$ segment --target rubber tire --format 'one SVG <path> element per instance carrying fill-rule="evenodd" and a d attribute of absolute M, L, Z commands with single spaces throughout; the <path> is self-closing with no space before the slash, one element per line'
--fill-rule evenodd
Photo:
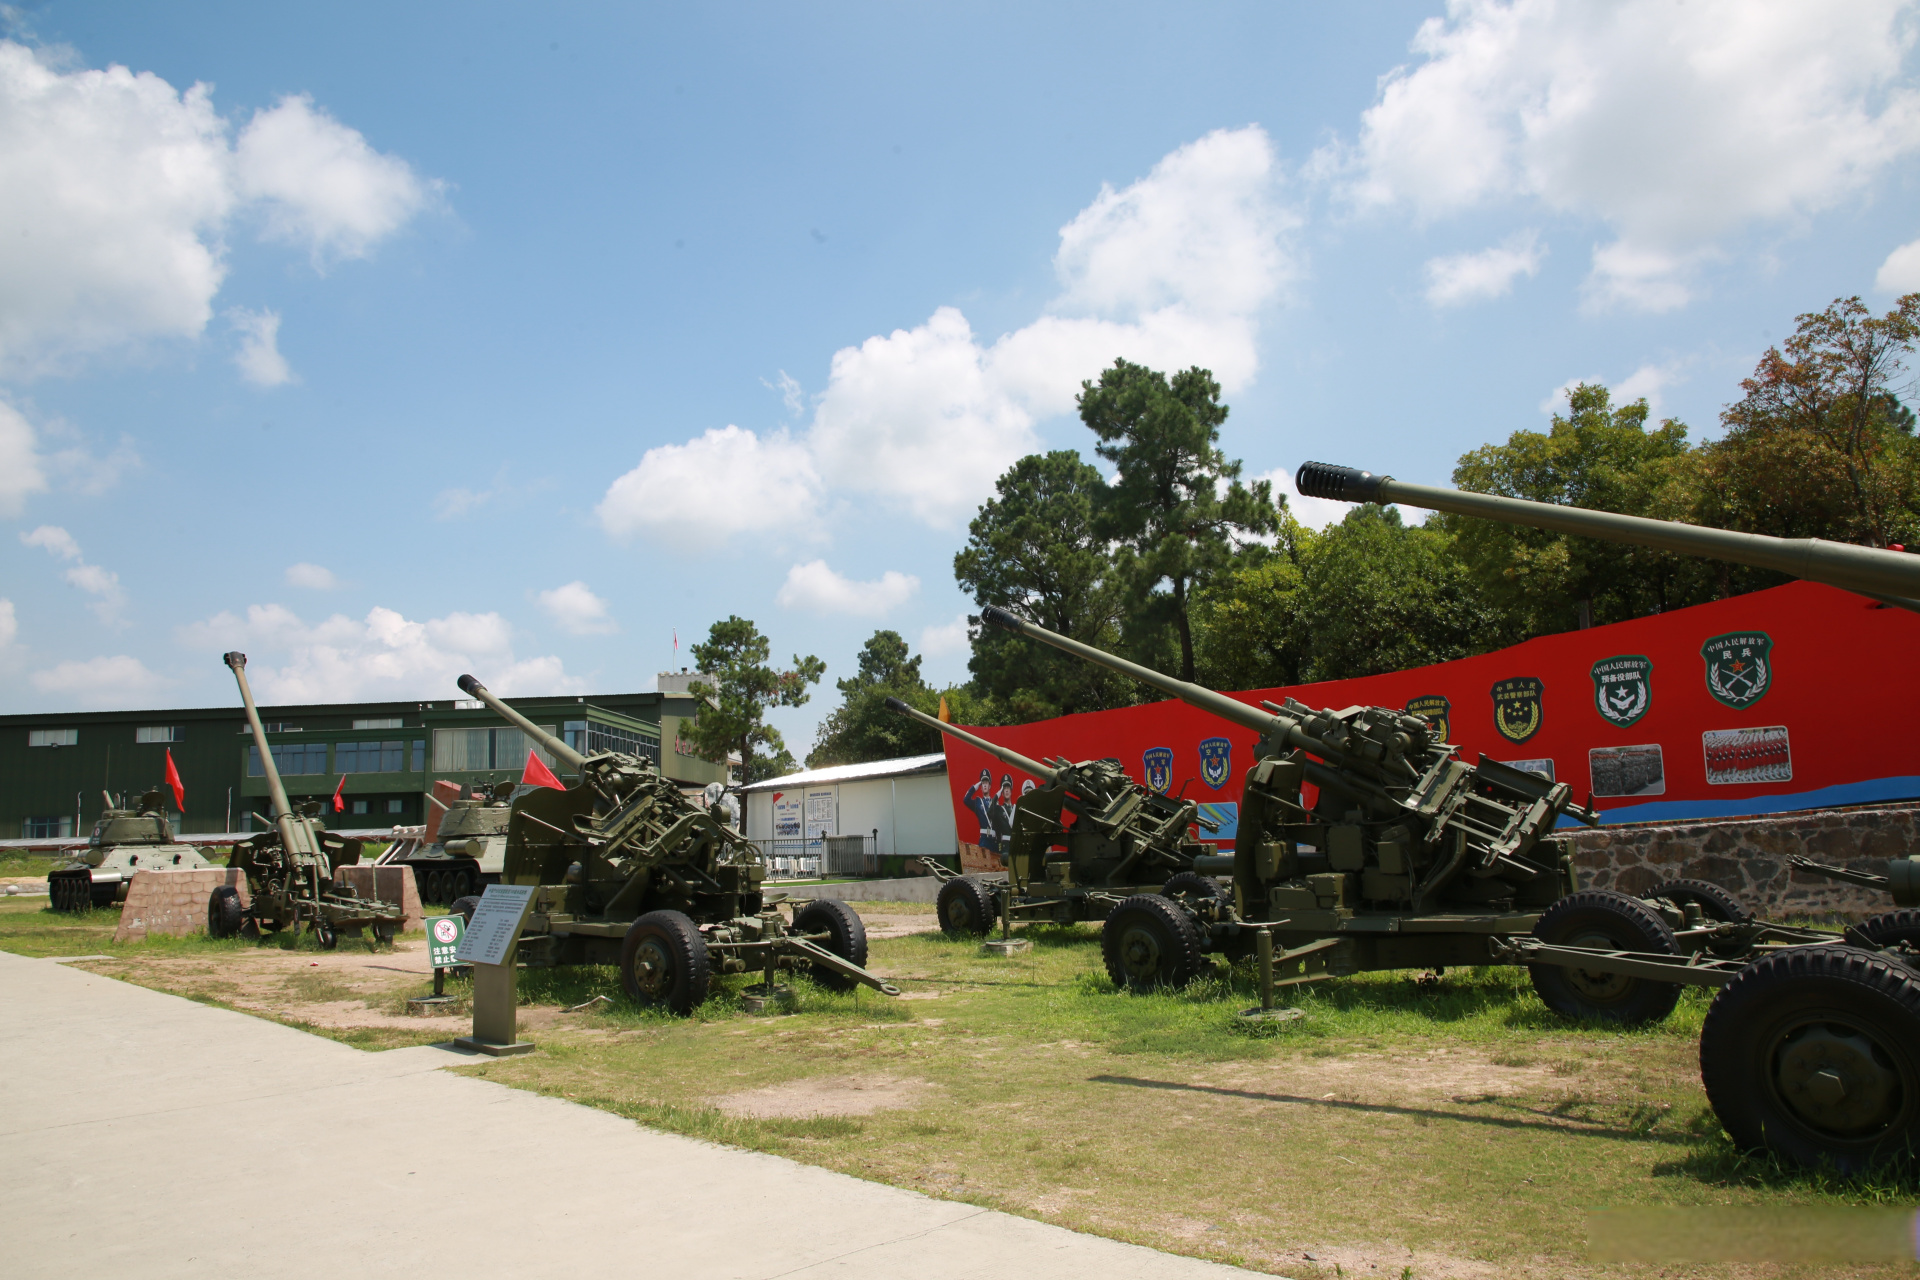
<path fill-rule="evenodd" d="M 210 937 L 223 939 L 238 936 L 244 919 L 244 909 L 240 902 L 237 890 L 234 886 L 223 885 L 215 888 L 209 897 L 207 932 Z"/>
<path fill-rule="evenodd" d="M 826 933 L 830 937 L 823 947 L 843 959 L 864 968 L 868 958 L 868 941 L 863 921 L 851 907 L 838 900 L 818 899 L 796 912 L 793 923 L 795 931 L 804 934 Z M 814 963 L 809 967 L 813 980 L 828 989 L 846 991 L 860 984 L 856 980 Z"/>
<path fill-rule="evenodd" d="M 374 944 L 392 948 L 397 932 L 397 927 L 391 923 L 375 922 L 368 926 Z"/>
<path fill-rule="evenodd" d="M 481 898 L 477 896 L 466 896 L 456 900 L 448 907 L 447 914 L 458 914 L 463 917 L 465 924 L 470 925 L 474 914 L 480 904 Z"/>
<path fill-rule="evenodd" d="M 1856 926 L 1860 932 L 1878 945 L 1889 947 L 1904 942 L 1920 950 L 1920 910 L 1902 909 L 1872 917 Z"/>
<path fill-rule="evenodd" d="M 1531 933 L 1533 938 L 1552 945 L 1593 945 L 1596 934 L 1617 950 L 1679 954 L 1672 930 L 1653 908 L 1639 898 L 1609 890 L 1585 890 L 1560 899 L 1542 915 Z M 1670 1015 L 1680 996 L 1680 984 L 1622 977 L 1611 992 L 1601 992 L 1592 984 L 1584 989 L 1572 976 L 1574 971 L 1555 965 L 1528 965 L 1531 982 L 1543 1002 L 1553 1011 L 1572 1018 L 1636 1026 L 1658 1022 Z M 1612 982 L 1614 975 L 1595 975 L 1602 981 Z"/>
<path fill-rule="evenodd" d="M 1817 945 L 1789 948 L 1749 964 L 1715 998 L 1707 1013 L 1700 1042 L 1701 1079 L 1713 1108 L 1737 1146 L 1746 1151 L 1764 1148 L 1808 1168 L 1829 1163 L 1842 1174 L 1859 1174 L 1887 1160 L 1909 1160 L 1920 1148 L 1920 976 L 1882 957 L 1855 947 Z M 1783 1095 L 1773 1063 L 1787 1038 L 1813 1028 L 1845 1030 L 1868 1042 L 1895 1095 L 1877 1131 L 1854 1136 L 1818 1128 Z"/>
<path fill-rule="evenodd" d="M 1211 898 L 1223 902 L 1232 900 L 1230 894 L 1218 881 L 1191 871 L 1181 871 L 1170 877 L 1160 890 L 1162 895 L 1171 898 L 1182 894 L 1202 898 Z"/>
<path fill-rule="evenodd" d="M 623 988 L 628 997 L 641 1007 L 662 1007 L 677 1015 L 685 1016 L 706 999 L 711 981 L 710 958 L 704 941 L 690 918 L 679 911 L 663 910 L 645 913 L 630 926 L 622 942 L 619 968 Z M 636 960 L 644 946 L 663 956 L 671 968 L 665 980 L 650 989 L 642 986 L 636 971 Z"/>
<path fill-rule="evenodd" d="M 321 951 L 333 951 L 338 948 L 340 937 L 338 928 L 326 922 L 315 922 L 309 927 Z"/>
<path fill-rule="evenodd" d="M 1644 900 L 1660 898 L 1682 907 L 1690 903 L 1699 904 L 1704 919 L 1717 923 L 1743 923 L 1753 918 L 1735 895 L 1721 886 L 1708 881 L 1693 879 L 1676 879 L 1663 882 L 1638 896 Z"/>
<path fill-rule="evenodd" d="M 1102 954 L 1109 977 L 1120 988 L 1135 991 L 1183 987 L 1198 974 L 1206 963 L 1202 955 L 1200 935 L 1192 919 L 1172 899 L 1158 894 L 1141 894 L 1124 900 L 1106 917 L 1101 936 Z"/>
<path fill-rule="evenodd" d="M 952 935 L 982 937 L 990 933 L 998 916 L 994 894 L 986 883 L 974 876 L 963 876 L 946 882 L 941 886 L 936 899 L 937 915 L 942 931 Z"/>

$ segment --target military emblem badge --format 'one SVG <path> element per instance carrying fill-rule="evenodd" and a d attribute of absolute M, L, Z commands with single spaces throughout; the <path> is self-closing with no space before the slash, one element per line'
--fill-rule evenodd
<path fill-rule="evenodd" d="M 1744 709 L 1759 701 L 1771 687 L 1772 673 L 1770 658 L 1771 639 L 1766 633 L 1757 631 L 1724 634 L 1710 638 L 1702 646 L 1701 653 L 1706 665 L 1705 677 L 1708 691 L 1716 700 L 1733 709 Z"/>
<path fill-rule="evenodd" d="M 1512 677 L 1497 682 L 1491 689 L 1495 727 L 1502 737 L 1513 743 L 1524 743 L 1537 733 L 1543 721 L 1543 681 L 1534 677 Z"/>
<path fill-rule="evenodd" d="M 1143 764 L 1146 785 L 1155 792 L 1166 793 L 1171 785 L 1174 753 L 1169 747 L 1148 748 L 1143 754 Z"/>
<path fill-rule="evenodd" d="M 1633 725 L 1645 715 L 1650 706 L 1651 693 L 1650 684 L 1652 665 L 1650 658 L 1638 655 L 1624 655 L 1601 659 L 1591 667 L 1596 710 L 1607 723 L 1623 728 Z"/>
<path fill-rule="evenodd" d="M 1202 780 L 1211 788 L 1217 790 L 1222 788 L 1228 780 L 1231 767 L 1231 743 L 1226 737 L 1213 737 L 1200 742 L 1198 748 Z"/>
<path fill-rule="evenodd" d="M 1433 725 L 1435 733 L 1440 741 L 1450 741 L 1450 700 L 1442 695 L 1423 695 L 1409 700 L 1404 708 L 1407 713 L 1424 717 Z"/>

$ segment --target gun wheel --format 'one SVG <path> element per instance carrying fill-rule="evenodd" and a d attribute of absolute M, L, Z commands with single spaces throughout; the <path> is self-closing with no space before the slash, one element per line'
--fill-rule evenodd
<path fill-rule="evenodd" d="M 664 910 L 645 913 L 630 926 L 621 945 L 620 971 L 623 988 L 630 999 L 645 1007 L 662 1007 L 677 1015 L 686 1015 L 706 999 L 711 981 L 710 958 L 704 941 L 690 918 L 679 911 Z"/>
<path fill-rule="evenodd" d="M 479 896 L 466 896 L 455 900 L 448 909 L 448 914 L 457 914 L 462 916 L 466 924 L 470 925 L 481 900 Z"/>
<path fill-rule="evenodd" d="M 1746 910 L 1735 895 L 1721 886 L 1708 881 L 1693 879 L 1676 879 L 1663 882 L 1638 897 L 1644 899 L 1663 899 L 1682 908 L 1689 904 L 1697 904 L 1706 920 L 1720 923 L 1739 923 L 1752 919 L 1752 913 Z"/>
<path fill-rule="evenodd" d="M 1860 933 L 1879 946 L 1892 947 L 1904 943 L 1920 951 L 1920 910 L 1902 909 L 1872 917 L 1856 926 Z"/>
<path fill-rule="evenodd" d="M 1102 952 L 1107 972 L 1116 986 L 1135 991 L 1185 986 L 1203 967 L 1199 932 L 1190 917 L 1174 900 L 1157 894 L 1142 894 L 1123 900 L 1106 919 L 1102 931 Z"/>
<path fill-rule="evenodd" d="M 857 966 L 865 968 L 868 955 L 868 941 L 862 920 L 852 908 L 837 900 L 821 899 L 812 902 L 795 914 L 793 922 L 794 932 L 807 935 L 826 934 L 825 949 Z M 849 990 L 858 985 L 856 980 L 815 963 L 810 968 L 813 979 L 821 985 L 836 990 Z"/>
<path fill-rule="evenodd" d="M 945 882 L 938 892 L 936 902 L 938 920 L 943 931 L 962 936 L 985 936 L 992 928 L 998 913 L 991 888 L 977 877 L 964 876 Z"/>
<path fill-rule="evenodd" d="M 339 944 L 339 931 L 330 921 L 316 920 L 311 927 L 318 948 L 324 951 L 335 951 Z"/>
<path fill-rule="evenodd" d="M 1192 871 L 1181 871 L 1170 877 L 1162 887 L 1161 894 L 1167 897 L 1186 897 L 1201 901 L 1230 901 L 1230 894 L 1215 880 Z"/>
<path fill-rule="evenodd" d="M 1671 928 L 1644 900 L 1611 890 L 1586 890 L 1560 899 L 1538 919 L 1531 936 L 1550 945 L 1640 952 L 1679 953 Z M 1546 1006 L 1568 1017 L 1634 1026 L 1661 1021 L 1669 1015 L 1679 999 L 1679 985 L 1601 971 L 1545 964 L 1528 965 L 1533 986 Z"/>
<path fill-rule="evenodd" d="M 211 937 L 224 939 L 237 936 L 241 931 L 245 915 L 235 886 L 224 885 L 215 888 L 211 893 L 208 906 L 207 932 Z"/>
<path fill-rule="evenodd" d="M 1702 1080 L 1712 1106 L 1735 1143 L 1745 1150 L 1765 1148 L 1806 1167 L 1829 1164 L 1844 1174 L 1860 1173 L 1889 1160 L 1910 1159 L 1920 1144 L 1920 978 L 1887 958 L 1852 947 L 1820 945 L 1785 949 L 1747 966 L 1714 998 L 1703 1027 L 1700 1050 Z"/>

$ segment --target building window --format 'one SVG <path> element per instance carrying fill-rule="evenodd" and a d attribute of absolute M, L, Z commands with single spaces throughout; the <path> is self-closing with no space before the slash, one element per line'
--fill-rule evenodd
<path fill-rule="evenodd" d="M 485 710 L 486 703 L 476 699 L 455 700 L 452 704 L 453 710 Z"/>
<path fill-rule="evenodd" d="M 334 772 L 341 774 L 360 773 L 397 773 L 405 770 L 406 743 L 402 741 L 381 742 L 343 742 L 335 745 Z"/>
<path fill-rule="evenodd" d="M 270 744 L 276 769 L 282 776 L 327 774 L 326 743 L 316 743 Z M 253 777 L 265 776 L 258 746 L 249 746 L 248 774 Z"/>
<path fill-rule="evenodd" d="M 389 717 L 387 718 L 355 719 L 352 723 L 352 729 L 357 731 L 395 729 L 403 727 L 403 717 Z"/>
<path fill-rule="evenodd" d="M 412 746 L 412 760 L 411 771 L 416 773 L 423 772 L 425 768 L 425 740 L 414 740 Z"/>
<path fill-rule="evenodd" d="M 351 802 L 351 812 L 356 815 L 366 815 L 369 811 L 369 802 L 365 800 L 355 800 Z"/>
<path fill-rule="evenodd" d="M 70 815 L 59 817 L 31 817 L 24 819 L 22 827 L 22 837 L 30 839 L 63 838 L 73 836 L 73 819 Z"/>
<path fill-rule="evenodd" d="M 136 728 L 136 743 L 170 743 L 183 741 L 182 728 L 178 726 L 144 726 Z"/>
<path fill-rule="evenodd" d="M 264 722 L 264 730 L 269 733 L 292 732 L 302 732 L 301 727 L 282 722 Z"/>
<path fill-rule="evenodd" d="M 63 728 L 59 729 L 32 729 L 28 731 L 28 747 L 56 747 L 77 745 L 78 733 L 77 728 Z"/>
<path fill-rule="evenodd" d="M 434 770 L 450 772 L 489 770 L 517 770 L 523 767 L 530 749 L 550 768 L 554 765 L 552 755 L 537 747 L 520 730 L 509 728 L 490 729 L 458 729 L 436 730 L 434 736 Z M 553 726 L 539 726 L 546 734 L 553 735 Z"/>
<path fill-rule="evenodd" d="M 565 721 L 562 727 L 562 740 L 573 750 L 584 755 L 587 751 L 587 722 L 582 720 Z"/>
<path fill-rule="evenodd" d="M 581 754 L 612 751 L 635 756 L 652 762 L 657 769 L 660 763 L 660 748 L 658 740 L 645 737 L 631 730 L 598 722 L 587 722 L 586 746 Z"/>
<path fill-rule="evenodd" d="M 386 802 L 386 812 L 391 815 L 401 815 L 404 811 L 404 801 L 400 799 L 391 799 Z"/>

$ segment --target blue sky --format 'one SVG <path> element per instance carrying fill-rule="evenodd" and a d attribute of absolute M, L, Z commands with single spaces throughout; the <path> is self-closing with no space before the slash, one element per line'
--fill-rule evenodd
<path fill-rule="evenodd" d="M 234 698 L 219 652 L 246 648 L 264 699 L 450 698 L 460 670 L 513 694 L 645 689 L 713 620 L 736 612 L 841 677 L 875 627 L 900 629 L 938 681 L 965 677 L 951 557 L 996 474 L 1025 451 L 1091 444 L 1070 408 L 1074 388 L 1116 357 L 1217 370 L 1232 406 L 1224 443 L 1253 476 L 1287 472 L 1311 456 L 1443 483 L 1459 453 L 1545 421 L 1557 387 L 1597 377 L 1708 433 L 1757 357 L 1802 312 L 1855 292 L 1879 308 L 1920 283 L 1914 4 L 1545 4 L 892 6 L 28 5 L 8 10 L 0 54 L 0 524 L 0 711 L 224 704 Z M 799 755 L 832 697 L 780 718 Z"/>

